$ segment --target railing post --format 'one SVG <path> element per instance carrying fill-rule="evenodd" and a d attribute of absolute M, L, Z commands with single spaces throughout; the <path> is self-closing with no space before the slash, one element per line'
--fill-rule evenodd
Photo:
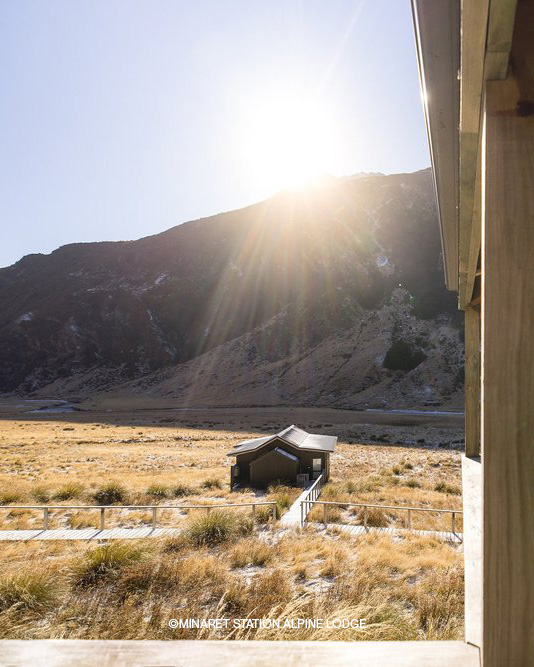
<path fill-rule="evenodd" d="M 273 512 L 273 521 L 278 519 L 277 505 L 275 501 L 273 504 L 272 502 Z"/>
<path fill-rule="evenodd" d="M 43 530 L 48 530 L 48 526 L 49 514 L 48 506 L 43 509 Z"/>
<path fill-rule="evenodd" d="M 452 533 L 455 534 L 456 534 L 456 513 L 454 512 L 452 512 L 451 518 L 452 518 L 451 522 L 452 526 Z"/>
<path fill-rule="evenodd" d="M 256 506 L 254 503 L 252 506 L 252 531 L 256 530 L 255 529 L 256 517 Z"/>
<path fill-rule="evenodd" d="M 326 529 L 327 526 L 327 505 L 325 504 L 323 504 L 323 522 Z"/>
<path fill-rule="evenodd" d="M 408 513 L 407 524 L 408 530 L 411 530 L 412 526 L 411 517 L 411 509 L 408 509 L 407 512 Z"/>
<path fill-rule="evenodd" d="M 364 506 L 364 521 L 363 526 L 364 524 L 364 529 L 367 530 L 367 508 L 368 507 Z"/>
<path fill-rule="evenodd" d="M 156 515 L 157 511 L 157 507 L 152 507 L 152 529 L 155 530 L 157 525 L 157 517 Z"/>
<path fill-rule="evenodd" d="M 206 514 L 209 515 L 210 511 L 211 508 L 208 506 L 206 506 Z"/>
<path fill-rule="evenodd" d="M 102 507 L 100 510 L 100 529 L 102 532 L 105 528 L 105 507 Z"/>

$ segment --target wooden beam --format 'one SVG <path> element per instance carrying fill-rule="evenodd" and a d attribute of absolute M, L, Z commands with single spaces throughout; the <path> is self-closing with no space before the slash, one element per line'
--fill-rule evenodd
<path fill-rule="evenodd" d="M 517 0 L 491 0 L 489 14 L 488 33 L 486 50 L 485 69 L 485 78 L 488 80 L 506 79 L 508 68 L 510 51 L 511 49 Z"/>
<path fill-rule="evenodd" d="M 485 154 L 482 272 L 482 397 L 483 523 L 483 663 L 485 667 L 501 667 L 505 665 L 534 665 L 534 531 L 532 527 L 534 508 L 534 286 L 530 269 L 534 255 L 534 115 L 520 105 L 533 82 L 521 78 L 534 62 L 534 4 L 529 0 L 519 0 L 511 57 L 513 76 L 502 82 L 488 82 L 486 93 Z"/>
<path fill-rule="evenodd" d="M 475 307 L 468 307 L 465 312 L 465 443 L 465 453 L 467 457 L 475 457 L 480 455 L 480 309 Z"/>
<path fill-rule="evenodd" d="M 482 94 L 484 82 L 484 68 L 489 9 L 489 0 L 462 0 L 461 31 L 461 74 L 460 97 L 460 120 L 459 215 L 459 306 L 463 309 L 470 299 L 468 283 L 468 269 L 470 260 L 473 212 L 475 201 L 475 192 L 479 145 L 479 136 Z"/>

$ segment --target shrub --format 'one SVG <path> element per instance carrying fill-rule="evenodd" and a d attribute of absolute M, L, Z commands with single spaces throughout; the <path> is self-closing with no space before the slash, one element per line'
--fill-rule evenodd
<path fill-rule="evenodd" d="M 191 521 L 184 534 L 193 545 L 198 547 L 207 546 L 213 546 L 227 541 L 236 535 L 238 531 L 238 525 L 235 517 L 226 512 L 217 510 L 213 510 Z"/>
<path fill-rule="evenodd" d="M 179 483 L 174 485 L 171 490 L 171 494 L 175 497 L 180 497 L 194 495 L 194 490 L 190 487 L 183 483 Z"/>
<path fill-rule="evenodd" d="M 83 492 L 83 488 L 80 484 L 76 483 L 68 483 L 56 491 L 53 496 L 54 500 L 64 501 L 80 497 Z"/>
<path fill-rule="evenodd" d="M 95 502 L 100 505 L 108 505 L 120 502 L 124 502 L 126 497 L 126 491 L 118 482 L 109 482 L 95 492 L 93 495 Z"/>
<path fill-rule="evenodd" d="M 399 475 L 401 474 L 401 470 L 399 466 L 394 466 L 392 469 L 393 474 L 395 475 Z"/>
<path fill-rule="evenodd" d="M 33 572 L 19 574 L 5 578 L 0 583 L 0 610 L 5 610 L 14 607 L 21 609 L 33 610 L 42 609 L 50 606 L 55 598 L 55 583 L 47 578 L 46 574 Z"/>
<path fill-rule="evenodd" d="M 113 542 L 108 545 L 100 546 L 87 553 L 76 562 L 73 568 L 73 576 L 74 584 L 78 586 L 84 587 L 92 585 L 107 577 L 110 573 L 125 565 L 129 565 L 140 560 L 142 553 L 138 547 L 129 543 Z"/>
<path fill-rule="evenodd" d="M 461 491 L 460 487 L 443 482 L 440 482 L 435 485 L 434 490 L 438 492 L 455 495 L 461 495 Z"/>
<path fill-rule="evenodd" d="M 405 469 L 413 470 L 413 464 L 409 462 L 406 462 L 403 464 Z"/>
<path fill-rule="evenodd" d="M 208 489 L 220 489 L 222 488 L 222 484 L 220 479 L 215 477 L 211 477 L 204 480 L 202 484 L 203 488 Z"/>
<path fill-rule="evenodd" d="M 410 479 L 406 482 L 405 486 L 409 487 L 410 488 L 422 488 L 422 487 L 421 483 L 414 479 Z"/>
<path fill-rule="evenodd" d="M 168 497 L 169 491 L 168 487 L 157 483 L 154 483 L 149 486 L 147 490 L 147 494 L 156 498 L 162 499 Z"/>

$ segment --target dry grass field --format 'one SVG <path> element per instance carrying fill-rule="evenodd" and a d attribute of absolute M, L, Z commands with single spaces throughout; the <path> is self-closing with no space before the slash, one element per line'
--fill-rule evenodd
<path fill-rule="evenodd" d="M 370 534 L 355 539 L 337 531 L 282 530 L 265 523 L 253 534 L 249 513 L 199 512 L 160 510 L 162 525 L 182 525 L 184 534 L 169 540 L 134 540 L 103 545 L 79 542 L 0 543 L 0 634 L 2 638 L 201 638 L 300 639 L 460 639 L 463 621 L 463 567 L 461 550 L 430 537 L 398 537 Z M 0 529 L 40 527 L 41 515 L 27 510 L 9 510 L 9 505 L 51 503 L 61 505 L 96 504 L 214 504 L 276 499 L 281 512 L 296 498 L 297 490 L 277 487 L 264 494 L 248 491 L 230 494 L 227 452 L 236 441 L 281 428 L 286 422 L 275 424 L 271 412 L 263 422 L 229 419 L 223 426 L 207 414 L 204 421 L 171 417 L 164 413 L 138 411 L 128 414 L 3 415 L 0 424 Z M 341 441 L 332 460 L 332 478 L 320 498 L 325 500 L 461 509 L 459 452 L 435 449 L 349 444 L 343 441 L 343 430 L 327 424 L 313 430 L 341 434 Z M 367 630 L 169 629 L 169 618 L 367 618 Z M 53 514 L 50 527 L 97 527 L 95 512 L 67 510 Z M 147 511 L 110 512 L 109 525 L 131 526 L 151 523 Z M 330 522 L 361 523 L 359 514 L 343 508 L 331 510 Z M 413 517 L 414 528 L 445 528 L 438 516 Z M 401 516 L 387 511 L 385 521 L 402 526 Z"/>

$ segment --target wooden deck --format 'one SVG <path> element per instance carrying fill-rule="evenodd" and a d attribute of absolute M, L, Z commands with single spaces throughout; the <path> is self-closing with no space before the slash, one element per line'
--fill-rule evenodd
<path fill-rule="evenodd" d="M 258 641 L 211 641 L 197 640 L 169 641 L 120 641 L 46 640 L 24 641 L 0 641 L 1 664 L 13 667 L 47 667 L 51 665 L 58 667 L 88 667 L 94 665 L 100 667 L 145 667 L 149 665 L 167 665 L 190 667 L 215 667 L 230 664 L 234 667 L 271 667 L 276 664 L 292 667 L 323 667 L 327 665 L 331 667 L 367 667 L 372 664 L 381 667 L 475 667 L 480 667 L 479 649 L 460 641 L 405 641 L 366 642 Z"/>

